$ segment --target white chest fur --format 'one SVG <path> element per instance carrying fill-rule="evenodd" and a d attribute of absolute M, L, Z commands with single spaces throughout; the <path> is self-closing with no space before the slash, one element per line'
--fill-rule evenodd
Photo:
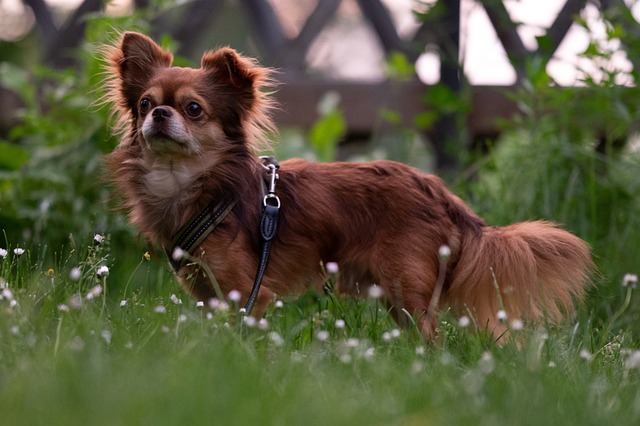
<path fill-rule="evenodd" d="M 161 161 L 152 163 L 144 177 L 144 183 L 147 194 L 155 199 L 165 200 L 170 198 L 174 198 L 188 189 L 203 172 L 203 167 L 197 163 L 191 162 Z"/>

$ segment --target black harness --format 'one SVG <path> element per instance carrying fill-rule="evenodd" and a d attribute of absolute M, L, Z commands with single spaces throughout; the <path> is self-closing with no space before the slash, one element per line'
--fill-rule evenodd
<path fill-rule="evenodd" d="M 181 251 L 193 256 L 195 250 L 207 237 L 225 218 L 231 211 L 238 201 L 237 194 L 224 190 L 201 212 L 181 228 L 172 242 L 170 248 L 166 250 L 171 265 L 176 273 L 187 261 L 186 256 L 178 255 Z M 277 173 L 280 164 L 273 157 L 265 156 L 260 158 L 265 172 L 262 191 L 264 193 L 262 215 L 260 222 L 261 249 L 254 284 L 245 307 L 241 309 L 241 313 L 249 316 L 255 304 L 268 262 L 271 249 L 271 244 L 277 232 L 280 204 L 280 200 L 275 193 L 275 187 L 279 177 Z"/>

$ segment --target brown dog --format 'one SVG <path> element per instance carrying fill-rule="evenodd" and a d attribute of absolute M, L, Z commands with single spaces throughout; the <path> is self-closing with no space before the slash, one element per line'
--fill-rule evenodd
<path fill-rule="evenodd" d="M 440 178 L 388 160 L 368 163 L 314 163 L 297 159 L 282 162 L 276 191 L 282 203 L 279 226 L 254 313 L 260 316 L 274 296 L 301 292 L 305 289 L 323 287 L 322 263 L 337 262 L 340 266 L 338 290 L 356 295 L 374 283 L 382 288 L 397 317 L 401 308 L 414 315 L 427 338 L 434 332 L 434 304 L 444 302 L 461 313 L 468 313 L 497 335 L 505 331 L 495 315 L 503 308 L 511 318 L 560 320 L 584 294 L 593 265 L 587 245 L 582 240 L 546 221 L 525 222 L 503 227 L 490 227 L 445 187 Z M 123 138 L 117 150 L 107 156 L 108 171 L 124 197 L 131 221 L 144 237 L 170 251 L 179 231 L 221 194 L 231 194 L 230 211 L 193 253 L 210 267 L 224 294 L 235 288 L 246 301 L 251 291 L 261 248 L 259 227 L 265 170 L 256 154 L 266 132 L 274 129 L 268 113 L 272 105 L 263 90 L 269 86 L 269 71 L 228 48 L 204 53 L 199 69 L 172 67 L 172 56 L 142 34 L 125 33 L 118 45 L 107 48 L 106 57 L 109 65 L 106 100 L 113 103 Z M 177 275 L 184 288 L 200 301 L 215 297 L 212 281 L 192 263 L 177 264 Z M 438 257 L 441 246 L 448 246 L 451 252 Z"/>

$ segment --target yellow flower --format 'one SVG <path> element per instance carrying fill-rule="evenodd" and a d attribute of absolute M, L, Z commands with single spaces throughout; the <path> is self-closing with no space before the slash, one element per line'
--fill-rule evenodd
<path fill-rule="evenodd" d="M 143 256 L 146 261 L 149 261 L 151 258 L 151 254 L 147 251 L 146 251 Z"/>

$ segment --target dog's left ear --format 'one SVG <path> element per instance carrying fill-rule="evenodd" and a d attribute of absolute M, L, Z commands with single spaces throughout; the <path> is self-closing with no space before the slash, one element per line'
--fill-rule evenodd
<path fill-rule="evenodd" d="M 244 57 L 237 53 L 234 49 L 228 48 L 222 48 L 215 51 L 208 52 L 203 55 L 201 61 L 201 67 L 214 78 L 217 84 L 222 84 L 239 91 L 247 91 L 252 92 L 257 79 L 259 79 L 262 73 L 262 69 L 252 60 Z"/>

